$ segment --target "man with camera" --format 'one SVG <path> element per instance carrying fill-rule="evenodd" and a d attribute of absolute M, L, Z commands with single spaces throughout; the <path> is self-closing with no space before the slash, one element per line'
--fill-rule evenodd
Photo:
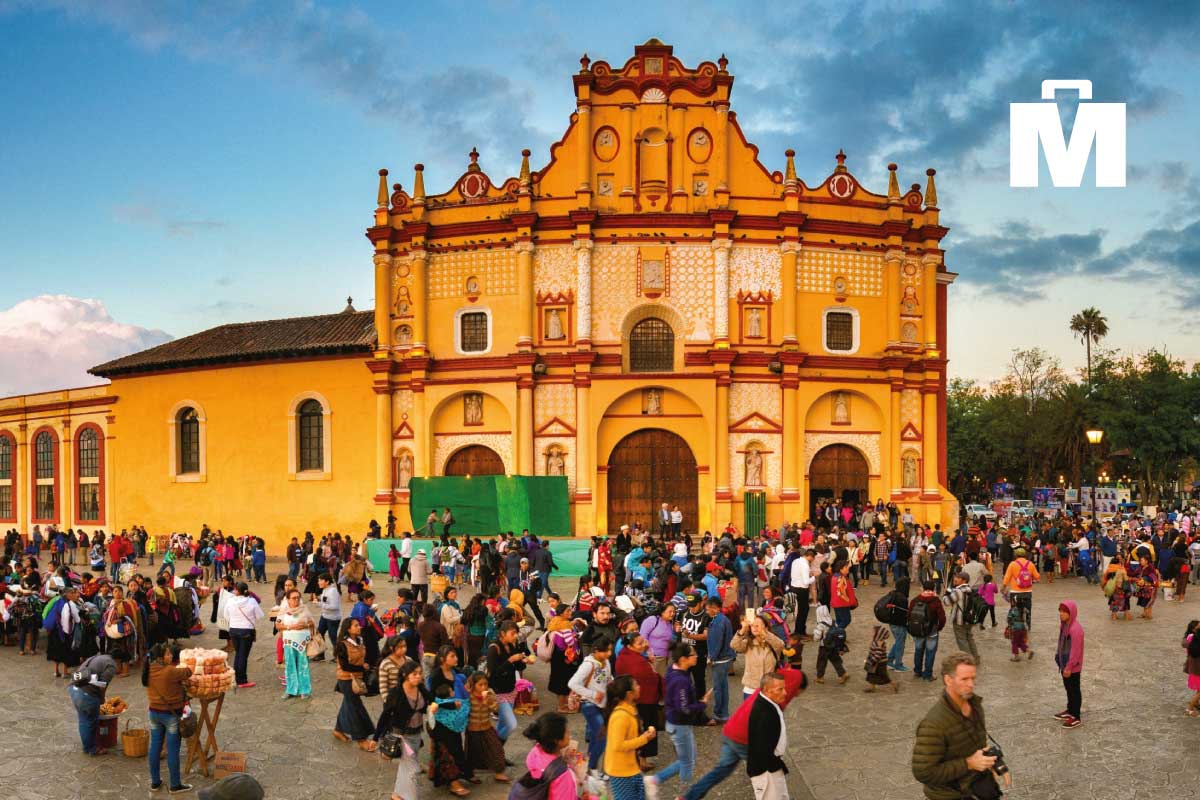
<path fill-rule="evenodd" d="M 981 699 L 973 693 L 976 677 L 976 661 L 969 653 L 955 652 L 943 659 L 941 669 L 944 686 L 943 696 L 918 725 L 911 762 L 912 774 L 923 786 L 927 800 L 994 800 L 1002 795 L 997 779 L 1002 777 L 1006 788 L 1011 787 L 1011 778 L 999 747 L 989 745 Z"/>

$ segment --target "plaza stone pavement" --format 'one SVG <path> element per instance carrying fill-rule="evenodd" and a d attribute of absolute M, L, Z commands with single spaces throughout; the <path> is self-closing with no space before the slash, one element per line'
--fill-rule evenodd
<path fill-rule="evenodd" d="M 1188 798 L 1200 793 L 1200 760 L 1194 750 L 1200 722 L 1182 713 L 1188 696 L 1180 640 L 1188 619 L 1200 615 L 1196 597 L 1181 606 L 1159 602 L 1155 621 L 1110 622 L 1100 589 L 1074 579 L 1038 584 L 1034 592 L 1033 661 L 1012 662 L 1001 624 L 977 637 L 984 661 L 978 683 L 992 735 L 1002 744 L 1015 781 L 1011 798 Z M 862 663 L 873 620 L 871 610 L 880 590 L 877 585 L 859 590 L 860 606 L 849 629 L 848 685 L 814 684 L 787 709 L 792 798 L 920 798 L 922 793 L 910 774 L 909 761 L 916 722 L 940 696 L 940 687 L 900 674 L 901 692 L 864 695 Z M 331 737 L 340 697 L 333 690 L 333 664 L 313 664 L 313 700 L 281 700 L 271 636 L 263 634 L 253 650 L 250 676 L 258 688 L 228 694 L 217 733 L 222 749 L 248 752 L 248 770 L 262 781 L 270 798 L 328 799 L 334 791 L 351 798 L 388 798 L 394 777 L 394 765 Z M 124 758 L 118 749 L 99 759 L 81 754 L 73 712 L 62 681 L 54 682 L 44 656 L 19 658 L 15 648 L 0 648 L 0 776 L 10 800 L 142 797 L 149 789 L 146 760 Z M 1083 727 L 1062 730 L 1051 716 L 1066 706 L 1060 678 L 1053 664 L 1058 601 L 1068 596 L 1079 601 L 1087 639 L 1083 687 Z M 146 694 L 136 675 L 118 680 L 110 691 L 131 702 L 125 717 L 146 725 Z M 697 776 L 717 761 L 720 745 L 719 728 L 698 729 Z M 752 796 L 742 767 L 708 796 L 721 800 Z M 517 733 L 508 744 L 513 777 L 521 776 L 528 742 Z M 528 672 L 541 691 L 542 709 L 554 708 L 555 698 L 544 691 L 549 666 L 538 661 Z M 485 778 L 471 796 L 491 800 L 507 797 L 507 788 Z M 657 767 L 668 764 L 672 748 L 664 732 Z M 384 608 L 393 593 L 385 578 L 375 584 Z M 421 779 L 422 797 L 452 796 Z M 938 660 L 954 647 L 950 630 L 943 632 Z M 583 717 L 571 716 L 572 734 L 583 743 Z M 815 667 L 815 647 L 803 654 L 810 677 Z M 566 596 L 573 581 L 553 580 L 553 587 Z M 210 781 L 195 773 L 184 779 L 201 788 Z M 216 647 L 214 627 L 197 644 Z M 373 717 L 379 715 L 380 698 L 365 701 Z M 672 780 L 659 793 L 667 800 L 677 792 Z M 907 644 L 905 664 L 911 666 L 912 644 Z M 730 694 L 741 698 L 736 676 Z"/>

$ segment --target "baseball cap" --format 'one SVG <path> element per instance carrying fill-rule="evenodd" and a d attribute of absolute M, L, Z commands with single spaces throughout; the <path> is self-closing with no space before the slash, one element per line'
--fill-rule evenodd
<path fill-rule="evenodd" d="M 264 790 L 256 779 L 247 773 L 233 773 L 221 779 L 211 786 L 198 791 L 199 800 L 261 800 L 264 796 Z"/>
<path fill-rule="evenodd" d="M 703 598 L 699 593 L 689 593 L 686 598 L 688 605 L 692 605 L 701 602 Z"/>

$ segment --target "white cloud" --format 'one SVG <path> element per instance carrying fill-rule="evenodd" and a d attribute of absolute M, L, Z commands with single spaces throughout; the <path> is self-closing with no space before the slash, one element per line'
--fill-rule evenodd
<path fill-rule="evenodd" d="M 160 330 L 152 330 L 114 320 L 101 300 L 77 298 L 65 295 L 41 295 L 20 302 L 8 309 L 0 311 L 0 397 L 103 383 L 103 379 L 88 374 L 87 369 L 103 362 L 166 342 L 173 337 Z"/>

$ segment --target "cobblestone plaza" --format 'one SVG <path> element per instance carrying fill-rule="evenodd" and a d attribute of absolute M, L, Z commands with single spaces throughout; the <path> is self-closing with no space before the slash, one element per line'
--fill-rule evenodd
<path fill-rule="evenodd" d="M 1126 800 L 1156 797 L 1193 798 L 1200 786 L 1200 759 L 1194 754 L 1198 722 L 1182 713 L 1188 693 L 1180 643 L 1194 600 L 1181 606 L 1160 601 L 1154 621 L 1111 622 L 1100 589 L 1071 578 L 1036 585 L 1031 643 L 1037 654 L 1031 661 L 1011 662 L 1002 624 L 977 636 L 983 662 L 976 688 L 984 701 L 989 731 L 1003 747 L 1015 780 L 1010 798 Z M 908 767 L 915 724 L 939 695 L 939 687 L 900 674 L 901 693 L 864 695 L 861 664 L 873 620 L 870 610 L 880 591 L 877 584 L 859 591 L 860 606 L 849 629 L 848 684 L 814 684 L 787 708 L 792 798 L 827 800 L 922 797 Z M 221 749 L 248 753 L 248 770 L 262 781 L 269 798 L 387 798 L 396 773 L 393 764 L 335 740 L 331 735 L 339 703 L 331 663 L 314 664 L 312 700 L 280 700 L 272 641 L 263 624 L 248 674 L 259 686 L 227 695 L 217 733 Z M 0 774 L 13 800 L 60 800 L 64 798 L 128 798 L 150 793 L 145 759 L 124 758 L 119 747 L 100 759 L 81 753 L 72 706 L 41 652 L 36 658 L 19 658 L 14 647 L 0 650 L 4 678 L 0 706 L 6 732 L 0 743 Z M 1062 730 L 1052 716 L 1064 707 L 1064 691 L 1053 663 L 1058 601 L 1069 597 L 1078 600 L 1087 637 L 1083 684 L 1083 727 Z M 146 693 L 133 673 L 109 690 L 131 702 L 125 717 L 146 726 Z M 698 773 L 714 764 L 720 747 L 719 728 L 697 731 Z M 741 768 L 709 795 L 720 799 L 749 797 L 752 790 Z M 543 709 L 553 708 L 556 700 L 544 690 L 549 668 L 539 661 L 526 673 L 539 687 Z M 471 797 L 493 800 L 507 797 L 507 788 L 484 778 Z M 506 750 L 520 776 L 528 742 L 515 733 Z M 662 735 L 658 768 L 668 764 L 672 753 L 669 737 Z M 218 646 L 214 625 L 192 644 Z M 422 797 L 451 796 L 421 779 Z M 943 633 L 938 660 L 953 648 L 949 630 Z M 583 718 L 571 716 L 572 733 L 582 742 Z M 810 679 L 816 662 L 812 647 L 803 656 Z M 201 788 L 210 782 L 195 773 L 184 778 Z M 386 608 L 390 584 L 375 583 Z M 373 718 L 379 714 L 380 698 L 366 701 Z M 673 781 L 659 791 L 667 799 L 677 790 Z M 552 581 L 555 590 L 569 591 L 566 579 Z M 738 697 L 738 677 L 733 677 L 732 695 Z"/>

